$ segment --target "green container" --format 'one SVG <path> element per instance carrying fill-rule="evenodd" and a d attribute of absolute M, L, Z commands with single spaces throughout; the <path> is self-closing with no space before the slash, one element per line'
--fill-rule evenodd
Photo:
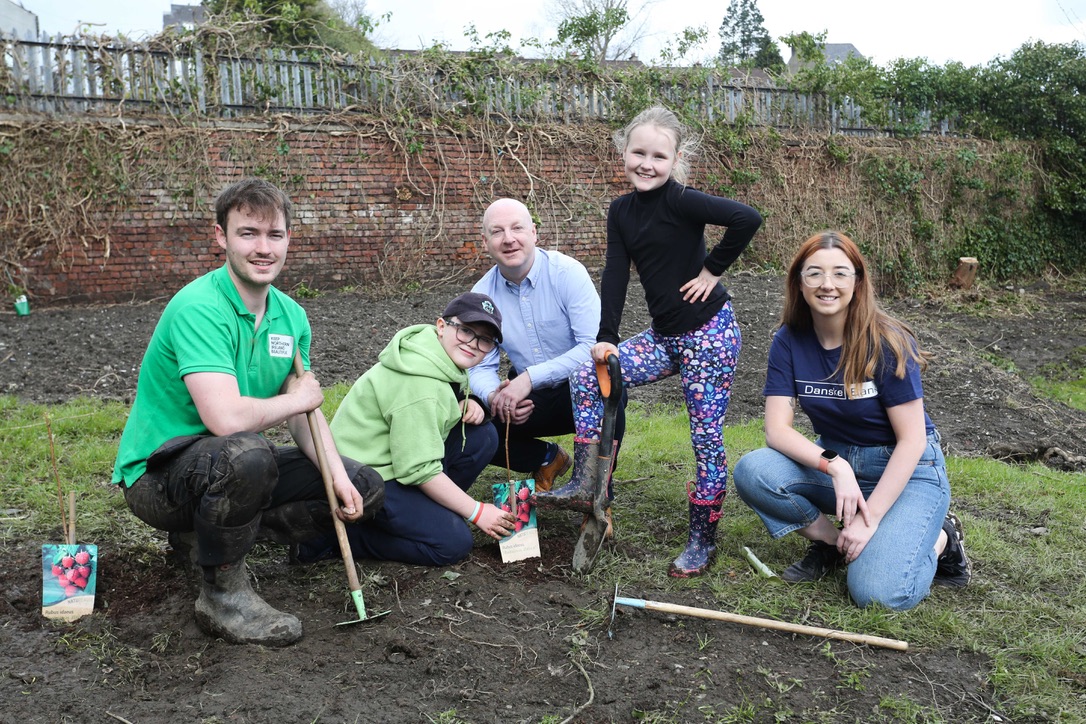
<path fill-rule="evenodd" d="M 15 311 L 18 316 L 28 316 L 30 312 L 29 302 L 24 294 L 14 300 L 14 307 Z"/>

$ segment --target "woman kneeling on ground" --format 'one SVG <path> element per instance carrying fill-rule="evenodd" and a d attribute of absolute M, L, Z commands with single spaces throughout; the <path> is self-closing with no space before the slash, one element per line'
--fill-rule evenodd
<path fill-rule="evenodd" d="M 792 583 L 815 581 L 845 563 L 850 596 L 860 607 L 877 603 L 895 610 L 910 610 L 928 595 L 932 583 L 964 587 L 971 577 L 959 519 L 949 511 L 950 489 L 939 434 L 925 411 L 920 375 L 927 363 L 910 328 L 881 309 L 876 299 L 865 261 L 855 243 L 840 232 L 826 231 L 809 238 L 800 248 L 788 268 L 782 323 L 772 342 L 764 391 L 766 447 L 745 455 L 733 469 L 737 494 L 761 517 L 773 539 L 794 531 L 811 541 L 806 557 L 786 569 L 781 578 Z M 819 438 L 813 442 L 793 427 L 797 399 Z M 840 529 L 826 516 L 835 514 Z"/>

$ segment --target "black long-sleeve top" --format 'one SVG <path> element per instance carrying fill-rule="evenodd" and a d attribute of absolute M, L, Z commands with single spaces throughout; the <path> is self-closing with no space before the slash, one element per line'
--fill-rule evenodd
<path fill-rule="evenodd" d="M 731 296 L 720 283 L 705 302 L 685 302 L 679 288 L 699 274 L 703 267 L 715 275 L 722 274 L 748 245 L 763 221 L 756 210 L 740 202 L 707 194 L 669 179 L 662 187 L 645 192 L 635 191 L 613 200 L 608 211 L 606 256 L 601 286 L 602 315 L 597 341 L 616 344 L 621 340 L 618 333 L 629 281 L 631 261 L 638 270 L 654 331 L 667 336 L 680 335 L 700 327 L 717 314 Z M 725 226 L 726 232 L 711 253 L 707 253 L 704 232 L 706 224 Z"/>

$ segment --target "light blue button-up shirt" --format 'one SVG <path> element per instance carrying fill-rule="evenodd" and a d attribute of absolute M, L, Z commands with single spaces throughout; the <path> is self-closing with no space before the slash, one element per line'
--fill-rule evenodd
<path fill-rule="evenodd" d="M 472 392 L 487 402 L 499 385 L 500 352 L 504 350 L 512 366 L 520 373 L 528 372 L 534 389 L 554 387 L 567 380 L 573 370 L 588 361 L 599 330 L 600 316 L 600 298 L 585 267 L 578 261 L 559 252 L 537 248 L 532 269 L 519 285 L 505 279 L 495 265 L 473 287 L 471 291 L 490 295 L 502 314 L 502 344 L 487 354 L 481 363 L 468 371 Z"/>

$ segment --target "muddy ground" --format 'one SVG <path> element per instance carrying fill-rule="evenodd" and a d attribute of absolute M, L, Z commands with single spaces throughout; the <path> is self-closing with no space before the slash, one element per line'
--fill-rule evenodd
<path fill-rule="evenodd" d="M 283 650 L 233 646 L 204 637 L 193 621 L 194 581 L 183 569 L 167 564 L 164 539 L 153 545 L 103 540 L 96 612 L 74 624 L 46 623 L 40 615 L 40 541 L 8 541 L 0 568 L 0 722 L 451 722 L 449 711 L 469 722 L 536 722 L 541 721 L 626 722 L 645 712 L 672 711 L 674 721 L 701 721 L 741 705 L 751 706 L 751 721 L 769 721 L 784 711 L 786 721 L 876 721 L 880 699 L 901 695 L 936 709 L 946 722 L 988 721 L 1004 708 L 985 681 L 990 662 L 969 650 L 911 648 L 907 653 L 840 642 L 831 645 L 837 661 L 853 662 L 869 674 L 861 688 L 841 681 L 841 666 L 828 666 L 823 640 L 716 622 L 620 609 L 614 638 L 585 612 L 609 609 L 609 595 L 595 578 L 580 579 L 568 571 L 574 532 L 568 521 L 544 522 L 543 558 L 503 565 L 495 545 L 481 542 L 470 559 L 448 570 L 361 561 L 367 605 L 392 613 L 377 623 L 336 627 L 349 618 L 342 569 L 335 564 L 287 567 L 283 550 L 266 549 L 254 560 L 255 585 L 273 605 L 298 615 L 306 629 L 304 641 Z M 960 294 L 940 301 L 898 299 L 887 305 L 914 325 L 924 346 L 937 355 L 924 381 L 928 408 L 952 454 L 1043 460 L 1056 467 L 1082 468 L 1086 447 L 1086 414 L 1035 396 L 1022 378 L 1075 358 L 1086 345 L 1086 290 L 1041 284 L 1022 290 L 981 295 Z M 144 347 L 166 299 L 149 303 L 70 309 L 34 309 L 29 317 L 0 314 L 0 392 L 52 404 L 79 395 L 131 400 Z M 351 381 L 364 371 L 395 330 L 409 323 L 432 321 L 454 291 L 436 290 L 387 301 L 342 292 L 303 300 L 314 326 L 313 366 L 322 382 Z M 760 417 L 765 357 L 780 308 L 780 278 L 744 273 L 729 280 L 745 341 L 729 413 L 730 423 Z M 662 559 L 660 588 L 624 594 L 717 610 L 710 583 L 677 589 L 666 584 Z M 632 398 L 649 403 L 678 399 L 675 386 L 667 382 L 632 391 Z M 637 287 L 632 287 L 624 331 L 639 331 L 647 322 Z M 961 304 L 991 304 L 1000 312 L 981 318 L 954 311 Z M 617 554 L 645 558 L 619 531 Z M 677 546 L 686 529 L 678 519 L 668 526 Z M 750 572 L 714 571 L 714 585 L 727 585 L 727 577 Z"/>

